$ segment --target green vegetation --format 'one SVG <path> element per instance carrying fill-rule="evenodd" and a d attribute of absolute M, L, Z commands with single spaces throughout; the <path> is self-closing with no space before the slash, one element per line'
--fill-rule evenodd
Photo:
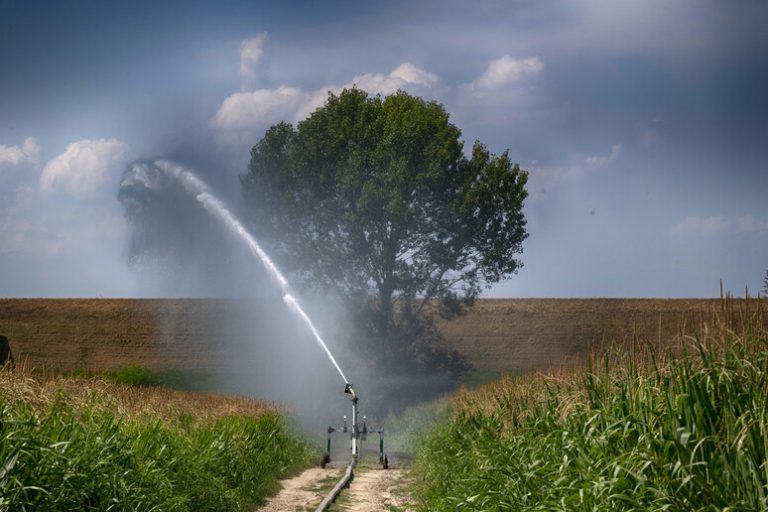
<path fill-rule="evenodd" d="M 523 207 L 526 196 L 527 173 L 511 161 L 507 152 L 495 156 L 479 141 L 473 145 L 470 158 L 465 157 L 461 134 L 442 105 L 399 91 L 384 98 L 353 88 L 328 97 L 327 102 L 295 127 L 287 123 L 274 124 L 253 148 L 248 173 L 241 176 L 244 197 L 255 234 L 273 256 L 304 285 L 336 293 L 356 316 L 361 340 L 371 340 L 372 357 L 380 357 L 388 375 L 408 374 L 426 366 L 459 374 L 468 368 L 458 357 L 433 342 L 438 335 L 432 319 L 436 313 L 449 318 L 459 314 L 485 287 L 512 276 L 522 264 L 517 258 L 527 235 Z"/>
<path fill-rule="evenodd" d="M 192 391 L 203 391 L 205 386 L 200 386 L 201 381 L 204 385 L 207 379 L 211 379 L 209 375 L 187 371 L 169 370 L 157 371 L 138 364 L 133 364 L 118 369 L 99 371 L 80 369 L 62 372 L 67 377 L 103 379 L 118 384 L 133 386 L 147 386 L 164 387 Z"/>
<path fill-rule="evenodd" d="M 440 425 L 449 419 L 450 398 L 446 396 L 409 407 L 400 414 L 390 414 L 382 424 L 385 431 L 385 452 L 401 452 L 400 458 L 402 459 L 402 454 L 414 454 L 422 441 L 426 437 Z M 373 435 L 368 438 L 378 442 L 378 435 Z"/>
<path fill-rule="evenodd" d="M 251 510 L 277 488 L 277 478 L 312 462 L 314 454 L 305 444 L 289 435 L 278 411 L 264 403 L 251 400 L 181 392 L 159 388 L 145 388 L 117 385 L 98 380 L 65 378 L 42 382 L 14 372 L 3 371 L 0 389 L 0 511 L 30 510 L 220 511 Z"/>
<path fill-rule="evenodd" d="M 461 391 L 454 402 L 451 420 L 432 434 L 416 461 L 418 510 L 552 511 L 559 510 L 747 511 L 768 510 L 768 340 L 765 311 L 734 310 L 727 303 L 709 331 L 662 349 L 649 344 L 624 346 L 594 359 L 583 369 L 547 375 L 507 377 L 473 391 Z"/>

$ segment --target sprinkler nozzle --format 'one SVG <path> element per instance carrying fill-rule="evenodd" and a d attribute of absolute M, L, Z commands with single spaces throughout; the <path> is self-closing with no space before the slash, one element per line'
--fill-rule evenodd
<path fill-rule="evenodd" d="M 357 397 L 355 392 L 351 383 L 347 383 L 345 386 L 344 393 L 352 395 L 351 396 L 353 401 L 357 403 Z"/>

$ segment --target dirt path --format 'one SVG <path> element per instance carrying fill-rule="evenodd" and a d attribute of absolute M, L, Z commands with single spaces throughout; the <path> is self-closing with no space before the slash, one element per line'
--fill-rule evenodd
<path fill-rule="evenodd" d="M 343 491 L 337 501 L 331 508 L 332 512 L 348 511 L 359 512 L 380 512 L 388 510 L 406 512 L 413 511 L 407 491 L 407 475 L 405 470 L 401 469 L 382 470 L 377 468 L 371 468 L 359 467 L 349 488 Z"/>
<path fill-rule="evenodd" d="M 329 491 L 341 477 L 343 470 L 335 468 L 331 469 L 310 468 L 295 477 L 281 482 L 282 488 L 278 494 L 269 500 L 265 506 L 258 512 L 285 512 L 314 511 Z"/>

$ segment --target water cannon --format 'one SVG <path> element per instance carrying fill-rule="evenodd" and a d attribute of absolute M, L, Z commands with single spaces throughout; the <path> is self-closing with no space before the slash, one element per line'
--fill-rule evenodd
<path fill-rule="evenodd" d="M 358 398 L 351 383 L 347 382 L 345 386 L 344 393 L 346 394 L 350 394 L 351 398 L 354 403 L 357 403 L 358 399 Z"/>
<path fill-rule="evenodd" d="M 362 415 L 362 425 L 358 423 L 359 416 L 358 411 L 359 403 L 359 398 L 354 389 L 352 383 L 346 382 L 345 384 L 344 393 L 351 396 L 352 406 L 352 413 L 351 417 L 344 415 L 342 419 L 342 424 L 340 428 L 328 427 L 327 432 L 327 438 L 326 451 L 321 462 L 321 467 L 325 468 L 327 464 L 331 462 L 331 435 L 336 432 L 348 434 L 350 443 L 350 450 L 352 458 L 352 465 L 356 464 L 360 457 L 361 452 L 369 434 L 379 434 L 379 462 L 385 470 L 389 468 L 388 458 L 384 450 L 384 430 L 380 428 L 374 428 L 368 425 L 367 417 Z"/>

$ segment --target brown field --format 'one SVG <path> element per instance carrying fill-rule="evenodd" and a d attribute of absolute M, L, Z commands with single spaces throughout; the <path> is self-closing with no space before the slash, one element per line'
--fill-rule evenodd
<path fill-rule="evenodd" d="M 234 364 L 238 353 L 227 354 L 237 337 L 276 336 L 271 321 L 275 306 L 234 300 L 202 299 L 167 300 L 99 299 L 1 299 L 0 304 L 0 334 L 8 337 L 15 360 L 25 360 L 29 366 L 57 369 L 108 369 L 137 364 L 158 370 L 171 369 L 208 371 L 225 370 L 229 360 Z M 652 340 L 669 338 L 679 333 L 684 322 L 690 326 L 708 318 L 721 303 L 714 299 L 485 299 L 479 301 L 469 314 L 452 321 L 439 324 L 447 345 L 465 355 L 477 369 L 493 371 L 537 369 L 559 364 L 588 352 L 591 345 L 605 339 L 624 339 L 633 335 Z M 246 313 L 264 328 L 258 333 L 246 332 L 234 322 L 227 322 L 228 315 Z"/>
<path fill-rule="evenodd" d="M 499 371 L 514 369 L 543 369 L 587 354 L 593 345 L 605 341 L 626 340 L 635 337 L 651 341 L 672 339 L 683 330 L 687 332 L 709 319 L 715 310 L 721 307 L 721 299 L 480 299 L 473 310 L 463 318 L 441 325 L 447 345 L 465 355 L 477 369 Z"/>

